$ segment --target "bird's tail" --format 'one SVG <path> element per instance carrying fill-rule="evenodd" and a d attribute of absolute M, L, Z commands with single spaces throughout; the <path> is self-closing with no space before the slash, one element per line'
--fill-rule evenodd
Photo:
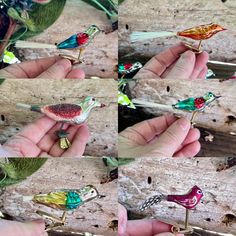
<path fill-rule="evenodd" d="M 34 42 L 26 41 L 18 40 L 17 42 L 16 40 L 15 47 L 18 48 L 26 48 L 37 49 L 35 48 L 43 49 L 47 48 L 48 49 L 57 49 L 57 46 L 52 44 L 47 44 Z"/>
<path fill-rule="evenodd" d="M 169 37 L 176 36 L 176 33 L 172 32 L 163 31 L 161 32 L 133 32 L 130 36 L 131 43 L 132 42 L 136 42 L 141 41 L 148 40 L 156 38 L 165 37 Z"/>
<path fill-rule="evenodd" d="M 33 196 L 23 196 L 23 202 L 28 202 L 33 200 Z"/>
<path fill-rule="evenodd" d="M 41 107 L 37 105 L 30 105 L 21 103 L 17 103 L 16 106 L 18 108 L 23 109 L 21 108 L 25 109 L 37 112 L 41 112 Z"/>
<path fill-rule="evenodd" d="M 160 202 L 165 199 L 167 198 L 163 195 L 156 195 L 152 197 L 151 197 L 144 201 L 144 203 L 140 206 L 140 210 L 143 211 L 150 207 L 151 206 Z"/>

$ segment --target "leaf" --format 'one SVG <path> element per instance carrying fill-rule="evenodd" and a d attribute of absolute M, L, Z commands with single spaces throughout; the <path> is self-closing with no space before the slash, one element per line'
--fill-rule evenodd
<path fill-rule="evenodd" d="M 39 4 L 35 4 L 32 10 L 28 12 L 29 18 L 31 22 L 34 26 L 34 30 L 33 31 L 31 30 L 27 27 L 27 32 L 25 32 L 25 27 L 27 26 L 22 26 L 12 37 L 11 40 L 15 40 L 19 38 L 23 40 L 28 38 L 39 34 L 49 27 L 58 19 L 62 12 L 64 8 L 66 1 L 67 0 L 59 0 L 61 1 L 56 0 L 52 0 L 50 3 L 43 5 Z"/>
<path fill-rule="evenodd" d="M 119 5 L 123 3 L 125 1 L 123 0 L 118 0 L 118 3 Z"/>
<path fill-rule="evenodd" d="M 9 158 L 7 163 L 3 158 L 0 162 L 0 188 L 2 188 L 12 184 L 20 182 L 25 179 L 29 176 L 31 175 L 44 165 L 43 164 L 47 161 L 47 158 Z"/>

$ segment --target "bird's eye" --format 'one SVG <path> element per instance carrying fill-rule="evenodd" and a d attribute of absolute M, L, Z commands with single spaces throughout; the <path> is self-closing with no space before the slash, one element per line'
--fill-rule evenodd
<path fill-rule="evenodd" d="M 94 190 L 92 190 L 91 192 L 93 195 L 94 191 Z"/>
<path fill-rule="evenodd" d="M 202 194 L 202 191 L 200 190 L 197 191 L 198 194 Z"/>
<path fill-rule="evenodd" d="M 95 101 L 95 98 L 92 98 L 92 101 Z"/>

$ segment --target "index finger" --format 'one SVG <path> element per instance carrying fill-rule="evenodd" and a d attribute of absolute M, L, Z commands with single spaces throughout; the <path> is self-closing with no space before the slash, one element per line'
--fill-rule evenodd
<path fill-rule="evenodd" d="M 154 219 L 150 220 L 134 220 L 128 221 L 127 226 L 127 232 L 126 230 L 127 235 L 134 236 L 144 236 L 142 235 L 148 236 L 152 236 L 156 234 L 167 232 L 170 232 L 172 226 L 170 225 Z"/>
<path fill-rule="evenodd" d="M 165 115 L 163 116 L 143 121 L 133 126 L 128 128 L 120 133 L 120 136 L 122 136 L 133 141 L 138 144 L 143 145 L 149 142 L 158 135 L 159 135 L 168 128 L 171 124 L 177 120 L 177 118 L 172 115 Z"/>
<path fill-rule="evenodd" d="M 178 59 L 181 54 L 188 50 L 188 49 L 185 45 L 181 43 L 169 48 L 166 50 L 153 57 L 140 71 L 141 72 L 145 70 L 146 70 L 155 74 L 158 76 L 161 76 L 164 71 L 172 64 Z"/>
<path fill-rule="evenodd" d="M 11 77 L 11 79 L 14 75 L 17 78 L 34 78 L 46 70 L 54 64 L 59 60 L 62 58 L 58 56 L 53 56 L 55 57 L 51 57 L 45 58 L 32 60 L 23 62 L 18 64 L 14 64 L 7 67 L 1 71 L 0 70 L 0 74 L 4 76 L 5 77 Z"/>

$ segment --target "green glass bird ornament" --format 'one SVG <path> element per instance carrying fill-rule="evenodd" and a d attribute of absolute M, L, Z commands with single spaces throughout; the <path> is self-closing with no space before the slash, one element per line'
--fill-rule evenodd
<path fill-rule="evenodd" d="M 203 111 L 208 105 L 217 99 L 218 99 L 222 96 L 216 96 L 214 93 L 210 92 L 209 92 L 204 95 L 205 96 L 194 98 L 192 97 L 181 101 L 171 106 L 175 109 L 188 111 L 193 112 L 192 118 L 190 119 L 191 123 L 193 123 L 194 118 L 197 112 Z"/>
<path fill-rule="evenodd" d="M 101 198 L 105 197 L 104 195 L 100 195 L 97 189 L 92 185 L 87 185 L 77 190 L 70 189 L 55 191 L 44 194 L 39 194 L 35 195 L 32 197 L 25 197 L 25 200 L 31 200 L 35 203 L 47 206 L 48 207 L 55 209 L 62 210 L 63 212 L 62 216 L 59 218 L 52 215 L 46 212 L 40 210 L 36 211 L 36 213 L 52 221 L 52 224 L 48 225 L 46 229 L 46 231 L 50 230 L 56 227 L 59 227 L 65 225 L 67 211 L 73 211 L 80 207 L 86 203 L 93 200 L 97 198 Z"/>

